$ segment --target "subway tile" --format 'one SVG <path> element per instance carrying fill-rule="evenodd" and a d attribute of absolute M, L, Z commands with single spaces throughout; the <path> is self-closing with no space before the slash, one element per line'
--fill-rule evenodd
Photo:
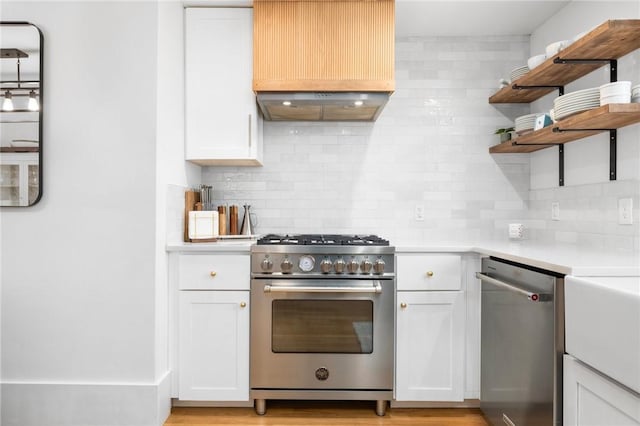
<path fill-rule="evenodd" d="M 376 123 L 325 123 L 263 122 L 264 167 L 202 167 L 202 182 L 214 185 L 214 195 L 225 203 L 251 203 L 259 219 L 258 232 L 373 232 L 403 242 L 499 237 L 505 239 L 508 222 L 524 223 L 531 238 L 549 242 L 560 241 L 615 250 L 639 249 L 639 220 L 626 229 L 617 225 L 617 199 L 628 196 L 634 198 L 635 218 L 640 210 L 640 186 L 637 180 L 559 188 L 530 190 L 530 154 L 490 155 L 487 148 L 496 142 L 495 129 L 512 123 L 514 118 L 531 112 L 528 105 L 488 105 L 487 98 L 497 91 L 498 80 L 508 75 L 511 69 L 524 64 L 529 56 L 529 36 L 489 36 L 485 37 L 405 37 L 396 39 L 396 89 Z M 550 203 L 560 200 L 562 221 L 550 221 Z M 424 204 L 426 220 L 420 223 L 413 219 L 416 204 Z"/>

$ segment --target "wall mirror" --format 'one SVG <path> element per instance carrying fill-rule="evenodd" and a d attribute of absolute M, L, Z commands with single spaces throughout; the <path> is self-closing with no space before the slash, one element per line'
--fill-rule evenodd
<path fill-rule="evenodd" d="M 36 204 L 42 196 L 42 114 L 43 37 L 41 32 L 35 25 L 25 22 L 12 22 L 0 21 L 0 200 L 0 206 L 30 206 Z"/>

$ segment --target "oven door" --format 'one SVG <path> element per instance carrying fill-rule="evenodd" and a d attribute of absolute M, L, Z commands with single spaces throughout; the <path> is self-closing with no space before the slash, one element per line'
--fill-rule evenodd
<path fill-rule="evenodd" d="M 393 380 L 394 280 L 366 280 L 254 279 L 251 283 L 251 389 L 305 389 L 310 390 L 335 389 L 392 390 Z"/>

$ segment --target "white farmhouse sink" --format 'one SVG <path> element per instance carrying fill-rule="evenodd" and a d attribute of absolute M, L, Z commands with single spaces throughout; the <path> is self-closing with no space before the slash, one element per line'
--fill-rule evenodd
<path fill-rule="evenodd" d="M 565 282 L 566 352 L 624 385 L 640 393 L 640 277 L 603 277 L 581 278 L 567 276 Z"/>

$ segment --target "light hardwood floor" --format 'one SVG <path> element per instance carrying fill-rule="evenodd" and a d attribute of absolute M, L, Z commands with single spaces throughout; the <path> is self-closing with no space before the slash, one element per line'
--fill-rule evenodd
<path fill-rule="evenodd" d="M 441 408 L 425 409 L 389 408 L 384 418 L 375 415 L 375 402 L 346 401 L 338 402 L 314 401 L 274 401 L 268 401 L 266 416 L 257 416 L 252 408 L 215 408 L 173 407 L 171 415 L 164 426 L 193 425 L 203 426 L 212 425 L 221 426 L 228 425 L 309 426 L 355 426 L 360 425 L 413 426 L 489 426 L 478 409 L 451 409 Z"/>

